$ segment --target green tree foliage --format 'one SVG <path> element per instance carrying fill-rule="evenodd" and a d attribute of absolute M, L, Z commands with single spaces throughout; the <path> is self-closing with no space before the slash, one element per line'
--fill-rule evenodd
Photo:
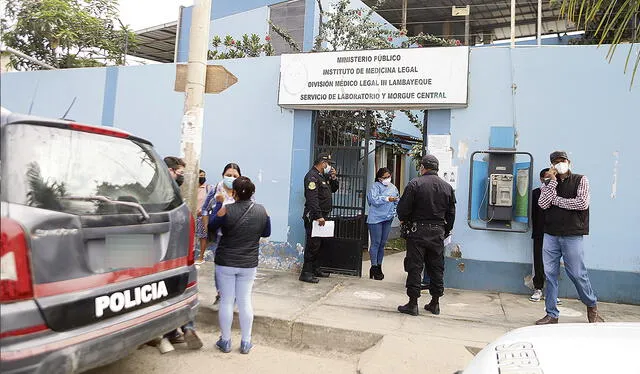
<path fill-rule="evenodd" d="M 242 38 L 238 40 L 236 40 L 228 34 L 223 40 L 218 36 L 214 36 L 212 43 L 213 50 L 209 50 L 208 55 L 208 59 L 230 59 L 250 57 L 258 57 L 264 55 L 271 56 L 275 53 L 269 39 L 268 35 L 263 42 L 260 36 L 253 34 L 251 36 L 244 34 Z"/>
<path fill-rule="evenodd" d="M 102 66 L 123 63 L 127 52 L 135 48 L 134 34 L 118 21 L 118 0 L 6 0 L 6 18 L 2 22 L 2 40 L 6 45 L 48 64 L 60 68 L 68 68 Z M 12 55 L 11 62 L 14 68 L 21 70 L 41 69 L 40 66 Z"/>
<path fill-rule="evenodd" d="M 350 0 L 342 0 L 332 5 L 332 11 L 321 11 L 321 19 L 320 30 L 315 42 L 314 51 L 330 51 L 353 50 L 381 49 L 438 46 L 451 46 L 460 45 L 459 41 L 452 39 L 445 39 L 422 33 L 408 38 L 405 30 L 395 30 L 375 20 L 373 15 L 385 1 L 378 1 L 377 5 L 368 9 L 350 8 Z"/>
<path fill-rule="evenodd" d="M 640 28 L 638 24 L 640 17 L 640 0 L 617 0 L 613 1 L 597 0 L 552 0 L 552 4 L 559 1 L 561 9 L 561 15 L 568 20 L 576 23 L 578 29 L 586 29 L 585 37 L 577 43 L 582 44 L 611 44 L 607 57 L 610 61 L 619 45 L 625 43 L 629 46 L 625 66 L 625 73 L 632 69 L 631 88 L 640 63 L 640 52 L 633 46 L 640 42 Z M 634 49 L 635 51 L 635 62 L 634 59 Z"/>

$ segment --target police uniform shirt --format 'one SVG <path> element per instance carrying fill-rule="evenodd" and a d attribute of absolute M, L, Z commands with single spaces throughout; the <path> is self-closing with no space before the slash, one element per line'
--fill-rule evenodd
<path fill-rule="evenodd" d="M 311 220 L 316 220 L 325 217 L 332 210 L 332 193 L 337 191 L 339 187 L 339 183 L 337 179 L 330 179 L 322 174 L 313 166 L 304 178 L 305 198 L 305 203 L 304 216 Z"/>
<path fill-rule="evenodd" d="M 397 208 L 397 213 L 399 220 L 404 221 L 437 224 L 445 225 L 445 233 L 449 233 L 452 230 L 455 218 L 455 210 L 456 198 L 452 187 L 438 176 L 435 171 L 429 171 L 425 175 L 417 177 L 410 182 L 405 189 Z"/>

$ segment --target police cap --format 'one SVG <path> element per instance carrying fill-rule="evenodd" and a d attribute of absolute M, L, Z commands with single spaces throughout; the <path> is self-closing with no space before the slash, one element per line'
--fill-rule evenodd
<path fill-rule="evenodd" d="M 326 152 L 322 152 L 324 153 L 320 153 L 316 159 L 314 165 L 317 165 L 321 163 L 322 162 L 327 162 L 330 164 L 335 164 L 335 161 L 333 161 L 330 154 Z"/>

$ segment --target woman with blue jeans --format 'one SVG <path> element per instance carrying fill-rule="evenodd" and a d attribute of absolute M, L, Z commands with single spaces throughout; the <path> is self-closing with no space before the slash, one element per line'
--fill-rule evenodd
<path fill-rule="evenodd" d="M 238 177 L 233 182 L 233 189 L 234 203 L 223 206 L 222 202 L 216 203 L 214 219 L 209 223 L 209 230 L 215 232 L 220 228 L 222 233 L 218 247 L 215 254 L 215 273 L 221 297 L 219 311 L 219 323 L 221 331 L 221 336 L 216 345 L 221 351 L 227 353 L 231 351 L 231 329 L 233 318 L 234 301 L 238 304 L 241 335 L 240 353 L 247 354 L 252 347 L 251 340 L 251 333 L 253 321 L 253 312 L 251 296 L 252 288 L 257 270 L 260 237 L 270 237 L 271 229 L 270 219 L 262 205 L 254 203 L 251 199 L 255 191 L 255 186 L 248 177 Z"/>
<path fill-rule="evenodd" d="M 399 199 L 399 193 L 397 189 L 391 182 L 391 174 L 388 168 L 381 168 L 377 171 L 375 181 L 367 195 L 369 207 L 369 212 L 367 222 L 369 228 L 371 241 L 371 246 L 369 250 L 371 262 L 370 274 L 370 278 L 381 280 L 385 278 L 381 267 L 384 255 L 384 248 L 387 241 L 391 226 Z"/>

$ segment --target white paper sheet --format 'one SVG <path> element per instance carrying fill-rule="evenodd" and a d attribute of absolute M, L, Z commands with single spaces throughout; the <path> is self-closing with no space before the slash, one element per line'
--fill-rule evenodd
<path fill-rule="evenodd" d="M 318 221 L 314 220 L 312 224 L 312 232 L 311 236 L 314 237 L 333 237 L 334 235 L 334 221 L 325 221 L 325 225 L 323 226 L 318 225 Z"/>
<path fill-rule="evenodd" d="M 452 240 L 452 236 L 450 235 L 444 239 L 444 245 L 446 246 L 450 244 L 451 244 Z"/>

